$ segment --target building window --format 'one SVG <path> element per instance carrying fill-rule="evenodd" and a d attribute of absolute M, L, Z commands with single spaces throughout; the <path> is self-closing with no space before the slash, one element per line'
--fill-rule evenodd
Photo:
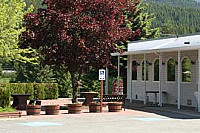
<path fill-rule="evenodd" d="M 154 81 L 159 81 L 159 59 L 156 59 L 154 63 Z"/>
<path fill-rule="evenodd" d="M 137 63 L 134 59 L 134 61 L 132 61 L 132 80 L 137 80 Z"/>
<path fill-rule="evenodd" d="M 146 81 L 148 81 L 148 70 L 149 66 L 147 62 L 146 64 Z M 144 60 L 142 63 L 142 79 L 144 82 Z"/>
<path fill-rule="evenodd" d="M 191 82 L 191 62 L 189 58 L 184 58 L 182 61 L 182 82 Z"/>
<path fill-rule="evenodd" d="M 170 58 L 167 63 L 167 81 L 175 81 L 175 60 L 171 58 Z"/>

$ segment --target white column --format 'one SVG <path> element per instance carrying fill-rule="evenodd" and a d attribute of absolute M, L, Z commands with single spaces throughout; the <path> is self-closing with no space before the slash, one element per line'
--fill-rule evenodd
<path fill-rule="evenodd" d="M 108 94 L 108 86 L 109 76 L 109 72 L 107 66 L 106 69 L 106 77 L 105 90 L 105 94 Z"/>
<path fill-rule="evenodd" d="M 159 56 L 159 106 L 162 107 L 162 53 L 160 53 Z"/>
<path fill-rule="evenodd" d="M 145 106 L 147 101 L 146 100 L 146 75 L 147 77 L 146 72 L 146 54 L 144 54 L 144 104 Z"/>
<path fill-rule="evenodd" d="M 181 62 L 180 55 L 180 51 L 178 51 L 178 109 L 180 109 L 181 101 Z"/>
<path fill-rule="evenodd" d="M 117 82 L 117 86 L 118 92 L 119 94 L 120 84 L 120 56 L 118 56 L 118 71 Z"/>
<path fill-rule="evenodd" d="M 198 51 L 198 100 L 197 98 L 198 102 L 198 112 L 200 112 L 200 48 Z"/>
<path fill-rule="evenodd" d="M 128 85 L 130 85 L 129 89 L 130 88 L 131 97 L 130 99 L 130 103 L 132 103 L 132 55 L 130 55 L 129 69 L 130 74 L 129 72 L 129 79 L 128 77 L 130 84 Z"/>

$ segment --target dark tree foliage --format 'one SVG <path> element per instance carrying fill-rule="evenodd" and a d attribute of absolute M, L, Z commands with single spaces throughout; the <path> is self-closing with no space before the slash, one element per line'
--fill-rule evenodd
<path fill-rule="evenodd" d="M 30 13 L 25 16 L 26 27 L 26 31 L 22 35 L 22 43 L 20 47 L 25 48 L 29 46 L 36 49 L 40 49 L 45 58 L 45 63 L 50 64 L 63 65 L 66 71 L 70 72 L 71 76 L 73 92 L 73 102 L 77 102 L 77 89 L 79 85 L 79 81 L 82 73 L 86 72 L 90 66 L 97 68 L 108 66 L 111 66 L 111 57 L 110 53 L 112 53 L 121 50 L 114 43 L 121 41 L 125 41 L 130 38 L 134 38 L 134 36 L 140 33 L 140 28 L 134 31 L 123 25 L 126 25 L 125 22 L 124 12 L 131 12 L 136 9 L 135 3 L 131 0 L 61 0 L 44 0 L 43 4 L 48 8 L 44 9 L 38 9 L 38 13 Z"/>
<path fill-rule="evenodd" d="M 177 35 L 183 34 L 187 34 L 191 33 L 200 32 L 200 25 L 199 21 L 200 17 L 200 3 L 198 3 L 193 0 L 145 0 L 146 3 L 149 3 L 148 11 L 155 14 L 156 18 L 156 21 L 154 21 L 152 26 L 155 27 L 160 27 L 162 30 L 162 34 L 174 34 L 172 35 L 179 34 Z"/>

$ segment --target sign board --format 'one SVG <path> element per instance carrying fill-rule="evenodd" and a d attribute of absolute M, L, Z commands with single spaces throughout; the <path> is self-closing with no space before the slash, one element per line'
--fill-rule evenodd
<path fill-rule="evenodd" d="M 100 69 L 99 72 L 99 80 L 105 80 L 105 70 L 104 69 Z"/>

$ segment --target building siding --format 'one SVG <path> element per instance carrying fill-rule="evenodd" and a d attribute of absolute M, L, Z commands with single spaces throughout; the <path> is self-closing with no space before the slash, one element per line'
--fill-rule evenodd
<path fill-rule="evenodd" d="M 197 76 L 198 70 L 197 72 L 198 65 L 197 61 L 198 51 L 194 50 L 195 51 L 181 51 L 181 62 L 184 57 L 189 57 L 190 59 L 191 60 L 195 62 L 195 64 L 192 64 L 191 73 L 192 78 L 191 76 L 192 81 L 189 83 L 185 83 L 181 82 L 181 105 L 186 106 L 191 106 L 195 107 L 198 105 L 194 96 L 194 92 L 197 91 Z M 178 92 L 177 78 L 178 65 L 175 66 L 175 82 L 168 82 L 167 79 L 167 62 L 169 58 L 173 58 L 176 62 L 177 60 L 177 52 L 166 52 L 168 53 L 163 53 L 163 57 L 162 62 L 163 60 L 164 64 L 162 67 L 162 78 L 161 76 L 162 82 L 162 90 L 167 92 L 167 94 L 163 96 L 163 103 L 172 104 L 177 104 Z M 137 68 L 137 80 L 135 81 L 132 80 L 132 89 L 130 86 L 130 81 L 131 81 L 129 77 L 130 75 L 130 65 L 129 67 L 130 59 L 130 55 L 128 58 L 128 67 L 127 74 L 128 78 L 127 87 L 128 85 L 127 96 L 129 100 L 131 97 L 131 88 L 132 90 L 132 99 L 135 100 L 139 100 L 143 101 L 145 96 L 145 83 L 142 79 L 142 63 L 144 55 L 132 55 L 132 60 L 134 60 L 140 64 Z M 149 66 L 148 80 L 146 83 L 146 90 L 159 90 L 159 81 L 153 81 L 154 79 L 153 69 L 154 65 L 153 64 L 155 60 L 159 56 L 154 53 L 150 53 L 152 54 L 146 54 L 146 58 L 152 65 Z M 155 98 L 154 94 L 148 94 L 148 100 L 152 102 L 156 99 Z M 191 105 L 187 104 L 188 99 L 190 101 L 191 99 Z M 157 96 L 157 102 L 158 100 L 158 94 Z M 136 97 L 137 94 L 137 99 Z"/>

